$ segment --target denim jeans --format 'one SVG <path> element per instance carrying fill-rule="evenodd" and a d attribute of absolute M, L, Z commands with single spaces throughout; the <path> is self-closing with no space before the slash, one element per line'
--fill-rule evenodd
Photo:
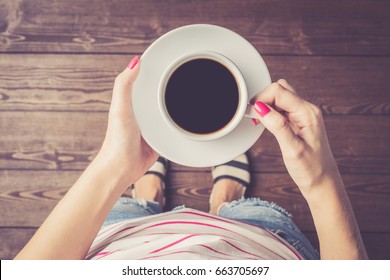
<path fill-rule="evenodd" d="M 259 227 L 270 231 L 278 235 L 285 240 L 297 250 L 304 259 L 319 259 L 319 255 L 306 237 L 299 229 L 291 219 L 291 215 L 284 209 L 274 203 L 267 202 L 258 198 L 248 198 L 226 203 L 220 207 L 217 215 L 222 217 L 239 221 Z M 161 207 L 156 202 L 146 201 L 139 201 L 125 197 L 121 197 L 114 206 L 103 225 L 103 227 L 114 223 L 129 219 L 147 216 L 157 214 L 162 212 Z M 184 208 L 184 206 L 180 206 L 173 209 L 172 211 Z"/>

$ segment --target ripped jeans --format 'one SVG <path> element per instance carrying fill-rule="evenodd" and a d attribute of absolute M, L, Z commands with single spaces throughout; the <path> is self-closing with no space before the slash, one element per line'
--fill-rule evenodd
<path fill-rule="evenodd" d="M 297 250 L 304 259 L 319 259 L 319 254 L 313 247 L 310 242 L 306 237 L 299 229 L 291 219 L 291 215 L 284 209 L 274 203 L 267 202 L 258 198 L 248 198 L 222 204 L 217 214 L 218 216 L 243 222 L 268 230 L 278 235 L 285 240 Z M 114 206 L 103 225 L 103 227 L 114 223 L 129 219 L 147 216 L 163 212 L 161 208 L 156 202 L 146 201 L 139 201 L 125 197 L 121 197 Z M 180 206 L 173 209 L 172 211 L 183 208 L 185 206 Z"/>

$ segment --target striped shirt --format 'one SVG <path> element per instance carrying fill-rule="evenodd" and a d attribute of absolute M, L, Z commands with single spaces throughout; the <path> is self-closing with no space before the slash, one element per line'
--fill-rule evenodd
<path fill-rule="evenodd" d="M 86 259 L 209 259 L 232 259 L 236 260 L 259 259 L 302 259 L 298 252 L 289 244 L 277 235 L 263 229 L 244 223 L 191 209 L 186 208 L 180 210 L 119 222 L 105 227 L 100 230 L 89 251 Z"/>

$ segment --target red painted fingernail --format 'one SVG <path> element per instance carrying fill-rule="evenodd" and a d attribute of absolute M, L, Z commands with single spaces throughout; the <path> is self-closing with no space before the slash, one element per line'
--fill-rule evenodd
<path fill-rule="evenodd" d="M 139 60 L 138 56 L 135 56 L 129 63 L 127 67 L 131 70 L 132 69 L 138 64 Z"/>
<path fill-rule="evenodd" d="M 252 121 L 255 126 L 256 126 L 261 122 L 257 119 L 251 118 Z"/>
<path fill-rule="evenodd" d="M 254 107 L 257 113 L 262 117 L 263 117 L 269 113 L 270 111 L 270 110 L 263 102 L 259 101 L 257 101 L 254 105 Z"/>

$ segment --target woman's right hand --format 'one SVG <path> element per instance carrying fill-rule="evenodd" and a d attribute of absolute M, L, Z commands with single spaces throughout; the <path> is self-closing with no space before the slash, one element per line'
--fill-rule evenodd
<path fill-rule="evenodd" d="M 299 97 L 291 86 L 284 80 L 280 80 L 268 87 L 253 100 L 260 120 L 265 126 L 276 138 L 279 144 L 285 164 L 290 175 L 300 189 L 307 201 L 311 212 L 319 240 L 321 255 L 321 259 L 367 259 L 367 255 L 351 205 L 335 161 L 330 149 L 320 109 Z"/>
<path fill-rule="evenodd" d="M 265 90 L 255 97 L 253 101 L 260 120 L 264 125 L 276 138 L 279 144 L 286 167 L 290 175 L 305 197 L 318 187 L 322 186 L 326 182 L 340 183 L 341 178 L 329 145 L 320 109 L 316 106 L 304 100 L 298 96 L 293 88 L 284 80 L 280 80 L 265 89 Z"/>

